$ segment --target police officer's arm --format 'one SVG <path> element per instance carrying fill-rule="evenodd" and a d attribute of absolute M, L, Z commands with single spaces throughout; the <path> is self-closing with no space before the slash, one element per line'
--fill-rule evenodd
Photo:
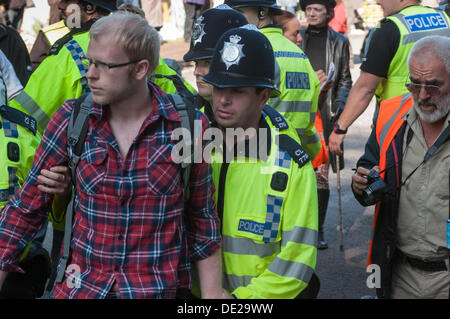
<path fill-rule="evenodd" d="M 381 78 L 375 75 L 362 71 L 360 76 L 351 90 L 344 110 L 337 122 L 340 128 L 344 130 L 351 126 L 351 125 L 367 108 L 374 95 L 376 89 Z M 336 155 L 341 155 L 342 153 L 341 145 L 343 142 L 345 134 L 337 134 L 333 131 L 329 138 L 329 151 Z"/>
<path fill-rule="evenodd" d="M 316 177 L 310 162 L 301 169 L 294 163 L 296 173 L 289 175 L 288 185 L 289 189 L 283 204 L 284 213 L 282 217 L 279 231 L 281 235 L 280 251 L 272 262 L 262 274 L 251 280 L 250 284 L 244 287 L 239 287 L 232 292 L 237 298 L 282 299 L 291 299 L 297 297 L 307 286 L 316 266 L 317 250 L 318 207 Z"/>
<path fill-rule="evenodd" d="M 67 125 L 70 115 L 70 105 L 64 104 L 53 116 L 35 153 L 32 167 L 21 189 L 9 201 L 0 215 L 0 270 L 19 272 L 22 270 L 17 265 L 18 260 L 27 243 L 31 240 L 39 230 L 43 223 L 47 222 L 48 213 L 53 197 L 51 194 L 40 192 L 37 187 L 38 184 L 37 177 L 42 169 L 49 169 L 54 166 L 67 164 L 68 160 L 65 147 L 67 142 Z"/>

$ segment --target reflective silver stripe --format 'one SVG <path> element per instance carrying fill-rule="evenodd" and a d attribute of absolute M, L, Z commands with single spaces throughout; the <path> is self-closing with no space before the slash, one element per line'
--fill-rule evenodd
<path fill-rule="evenodd" d="M 418 32 L 411 33 L 404 36 L 403 39 L 402 44 L 405 45 L 410 43 L 414 43 L 421 39 L 422 38 L 427 36 L 431 36 L 435 35 L 440 36 L 450 37 L 450 29 L 442 29 L 438 30 L 434 30 Z"/>
<path fill-rule="evenodd" d="M 273 107 L 279 112 L 310 112 L 312 106 L 312 102 L 310 101 L 282 101 L 278 98 L 273 98 L 268 102 L 270 102 L 269 104 Z"/>
<path fill-rule="evenodd" d="M 250 282 L 256 276 L 240 276 L 232 274 L 225 274 L 224 272 L 223 279 L 223 287 L 229 291 L 233 291 L 239 287 L 247 286 Z"/>
<path fill-rule="evenodd" d="M 281 82 L 280 77 L 281 71 L 277 60 L 275 60 L 275 74 L 274 83 L 276 84 L 277 88 L 281 90 Z"/>
<path fill-rule="evenodd" d="M 317 143 L 320 139 L 318 135 L 319 134 L 314 134 L 316 135 L 309 136 L 301 135 L 299 136 L 301 141 L 302 145 L 313 144 Z"/>
<path fill-rule="evenodd" d="M 309 245 L 317 247 L 318 239 L 318 231 L 304 227 L 296 226 L 293 230 L 289 231 L 282 231 L 282 237 L 281 246 L 286 246 L 288 242 L 292 242 Z"/>
<path fill-rule="evenodd" d="M 389 131 L 392 124 L 395 119 L 405 103 L 408 99 L 410 96 L 410 94 L 404 94 L 402 97 L 402 101 L 400 105 L 396 111 L 386 123 L 382 129 L 382 130 L 380 134 L 380 150 L 384 149 L 383 148 L 384 139 Z"/>
<path fill-rule="evenodd" d="M 314 269 L 307 265 L 299 262 L 287 261 L 277 257 L 272 262 L 267 269 L 278 275 L 285 277 L 291 277 L 295 278 L 304 282 L 309 282 L 311 277 L 314 272 Z"/>
<path fill-rule="evenodd" d="M 223 252 L 226 252 L 241 255 L 256 255 L 261 258 L 268 257 L 280 252 L 281 248 L 279 242 L 265 243 L 256 243 L 252 240 L 248 238 L 235 238 L 228 236 L 224 235 L 222 239 L 223 243 Z"/>
<path fill-rule="evenodd" d="M 16 96 L 15 100 L 24 108 L 27 113 L 35 119 L 42 130 L 44 130 L 50 120 L 49 116 L 45 113 L 33 99 L 23 90 L 20 94 Z"/>

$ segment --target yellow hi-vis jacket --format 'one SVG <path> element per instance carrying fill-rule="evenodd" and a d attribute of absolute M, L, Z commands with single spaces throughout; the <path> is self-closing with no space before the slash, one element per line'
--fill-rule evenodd
<path fill-rule="evenodd" d="M 318 101 L 320 82 L 307 57 L 299 47 L 283 36 L 281 28 L 266 27 L 259 30 L 269 39 L 273 48 L 276 62 L 275 65 L 275 82 L 281 93 L 280 97 L 270 99 L 268 103 L 270 105 L 287 118 L 297 131 L 300 137 L 302 145 L 308 153 L 311 158 L 315 158 L 322 146 L 314 125 L 318 106 Z"/>
<path fill-rule="evenodd" d="M 405 86 L 409 72 L 407 65 L 407 60 L 409 53 L 416 42 L 422 38 L 427 36 L 436 35 L 450 37 L 450 20 L 445 12 L 424 6 L 417 5 L 405 8 L 398 13 L 387 17 L 379 23 L 388 20 L 393 21 L 400 32 L 400 42 L 396 53 L 390 64 L 386 79 L 381 80 L 376 90 L 375 94 L 378 102 L 380 102 L 400 95 L 409 93 Z"/>
<path fill-rule="evenodd" d="M 270 150 L 267 158 L 251 158 L 245 155 L 235 157 L 228 165 L 219 152 L 212 152 L 213 180 L 216 188 L 215 199 L 218 213 L 222 218 L 224 287 L 240 299 L 254 298 L 273 299 L 295 298 L 307 286 L 316 266 L 317 248 L 318 206 L 317 201 L 316 178 L 308 155 L 299 144 L 295 131 L 281 128 L 278 119 L 283 117 L 266 105 L 260 124 L 260 128 L 267 129 L 270 137 Z M 261 144 L 267 144 L 265 139 Z"/>

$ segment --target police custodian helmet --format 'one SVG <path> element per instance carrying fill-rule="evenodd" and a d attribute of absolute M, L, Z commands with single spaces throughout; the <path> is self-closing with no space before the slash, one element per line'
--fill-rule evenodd
<path fill-rule="evenodd" d="M 102 8 L 110 12 L 113 12 L 117 10 L 116 1 L 117 0 L 81 0 L 81 2 L 89 3 Z"/>
<path fill-rule="evenodd" d="M 202 77 L 204 81 L 220 88 L 233 87 L 263 87 L 272 89 L 272 96 L 276 96 L 280 94 L 274 80 L 275 70 L 275 63 L 273 49 L 268 39 L 253 25 L 247 25 L 242 27 L 229 30 L 218 40 L 210 66 L 209 73 Z"/>
<path fill-rule="evenodd" d="M 225 4 L 233 8 L 233 9 L 243 7 L 266 7 L 270 9 L 272 9 L 273 14 L 280 14 L 283 12 L 279 6 L 277 5 L 276 0 L 225 0 Z"/>
<path fill-rule="evenodd" d="M 211 59 L 213 55 L 216 44 L 221 35 L 227 30 L 245 25 L 248 23 L 244 15 L 237 11 L 226 5 L 219 5 L 218 7 L 210 9 L 204 12 L 197 18 L 192 31 L 192 36 L 190 46 L 190 50 L 184 55 L 183 59 L 186 61 L 192 61 L 204 59 Z"/>

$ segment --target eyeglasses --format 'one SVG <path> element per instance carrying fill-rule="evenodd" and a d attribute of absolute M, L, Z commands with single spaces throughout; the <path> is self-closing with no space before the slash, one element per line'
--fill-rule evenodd
<path fill-rule="evenodd" d="M 84 56 L 80 58 L 82 62 L 85 66 L 89 67 L 93 64 L 97 68 L 105 70 L 106 69 L 111 69 L 121 67 L 135 63 L 136 63 L 141 60 L 140 59 L 138 60 L 131 61 L 124 63 L 117 64 L 101 62 L 99 61 L 95 61 L 92 59 Z"/>
<path fill-rule="evenodd" d="M 436 96 L 441 94 L 441 89 L 439 86 L 431 85 L 424 85 L 416 83 L 411 82 L 405 84 L 406 88 L 413 94 L 420 94 L 421 89 L 424 88 L 427 94 L 431 96 Z"/>

